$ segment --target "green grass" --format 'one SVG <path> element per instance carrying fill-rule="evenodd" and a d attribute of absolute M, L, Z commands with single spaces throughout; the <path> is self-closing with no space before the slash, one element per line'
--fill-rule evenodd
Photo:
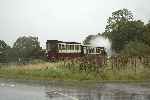
<path fill-rule="evenodd" d="M 0 77 L 7 78 L 17 78 L 32 79 L 53 80 L 91 80 L 95 78 L 89 74 L 89 75 L 86 73 L 81 73 L 76 71 L 72 71 L 66 68 L 62 68 L 62 63 L 42 63 L 44 64 L 40 64 L 24 65 L 20 65 L 8 67 L 4 66 L 0 68 Z"/>
<path fill-rule="evenodd" d="M 112 81 L 116 80 L 130 81 L 140 81 L 149 80 L 150 78 L 150 69 L 142 66 L 137 67 L 136 72 L 132 68 L 128 68 L 128 70 L 112 70 L 108 64 L 108 66 L 104 66 L 99 73 L 97 73 L 94 71 L 86 70 L 88 71 L 81 71 L 78 63 L 74 64 L 70 64 L 70 62 L 65 63 L 64 65 L 64 62 L 49 63 L 45 62 L 43 63 L 39 63 L 24 65 L 3 65 L 0 69 L 0 77 L 5 78 L 10 78 L 23 79 L 27 79 L 46 80 L 70 80 L 83 81 L 87 80 L 94 81 Z M 92 65 L 91 66 L 92 68 Z"/>

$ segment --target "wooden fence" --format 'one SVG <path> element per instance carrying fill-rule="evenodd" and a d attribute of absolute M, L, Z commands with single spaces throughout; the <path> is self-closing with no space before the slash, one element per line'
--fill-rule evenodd
<path fill-rule="evenodd" d="M 82 57 L 75 59 L 70 60 L 68 64 L 68 60 L 66 61 L 66 65 L 64 66 L 66 66 L 70 69 L 74 68 L 75 64 L 78 64 L 79 66 L 79 70 L 82 71 L 94 71 L 99 72 L 105 70 L 103 69 L 108 69 L 116 71 L 122 71 L 127 70 L 131 69 L 129 70 L 134 70 L 136 72 L 138 67 L 140 66 L 145 67 L 149 67 L 150 69 L 150 57 L 139 57 L 135 56 L 137 57 L 129 56 L 131 57 L 124 56 L 110 57 L 110 58 L 99 56 L 89 56 L 85 57 Z"/>

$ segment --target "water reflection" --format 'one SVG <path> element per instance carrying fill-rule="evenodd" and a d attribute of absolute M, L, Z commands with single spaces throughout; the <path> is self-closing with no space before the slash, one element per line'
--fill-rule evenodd
<path fill-rule="evenodd" d="M 150 100 L 150 95 L 134 94 L 118 94 L 120 95 L 116 94 L 102 94 L 96 93 L 98 94 L 90 93 L 92 94 L 88 93 L 83 93 L 79 92 L 73 93 L 69 92 L 71 93 L 65 93 L 69 96 L 71 96 L 77 99 L 70 98 L 66 96 L 64 96 L 57 94 L 46 94 L 49 96 L 50 100 Z"/>
<path fill-rule="evenodd" d="M 145 86 L 137 84 L 115 84 L 117 83 L 112 84 L 108 83 L 102 84 L 98 84 L 91 87 L 92 86 L 87 86 L 65 85 L 54 83 L 43 83 L 43 82 L 39 84 L 39 82 L 27 82 L 29 81 L 21 82 L 11 82 L 0 80 L 0 100 L 150 100 L 150 85 L 149 83 Z"/>
<path fill-rule="evenodd" d="M 101 88 L 99 89 L 96 88 L 92 89 L 94 88 L 89 89 L 83 88 L 85 89 L 81 88 L 70 88 L 66 87 L 68 88 L 54 87 L 56 88 L 52 87 L 47 87 L 46 92 L 47 96 L 51 99 L 49 100 L 150 100 L 150 95 L 147 90 L 149 89 L 146 89 L 146 90 L 147 93 L 143 94 L 141 93 L 145 92 L 145 91 L 140 91 L 143 90 L 142 89 L 141 87 L 141 89 L 137 91 L 136 92 L 136 87 L 135 90 L 133 88 L 130 90 L 134 91 L 133 90 L 135 91 L 132 93 L 129 89 L 129 91 L 123 91 L 123 89 L 117 90 L 119 89 L 115 89 L 115 88 L 109 91 L 107 91 L 108 86 L 102 89 Z"/>

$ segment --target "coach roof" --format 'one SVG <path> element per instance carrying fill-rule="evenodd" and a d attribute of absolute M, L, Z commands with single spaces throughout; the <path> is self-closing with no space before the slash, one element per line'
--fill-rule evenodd
<path fill-rule="evenodd" d="M 71 44 L 80 44 L 82 43 L 76 42 L 67 42 L 55 40 L 47 40 L 47 43 L 50 42 L 62 43 Z"/>

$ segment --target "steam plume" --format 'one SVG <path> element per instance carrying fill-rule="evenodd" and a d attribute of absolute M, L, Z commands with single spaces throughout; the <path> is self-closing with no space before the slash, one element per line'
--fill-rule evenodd
<path fill-rule="evenodd" d="M 90 44 L 94 47 L 104 47 L 106 51 L 108 56 L 111 56 L 112 52 L 111 51 L 111 43 L 109 39 L 101 36 L 95 36 L 95 38 L 90 41 Z"/>

